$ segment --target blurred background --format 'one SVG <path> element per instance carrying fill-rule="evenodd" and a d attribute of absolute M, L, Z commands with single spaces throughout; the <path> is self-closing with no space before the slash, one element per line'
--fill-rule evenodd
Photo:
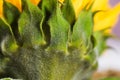
<path fill-rule="evenodd" d="M 119 14 L 118 21 L 113 29 L 113 33 L 119 37 L 120 37 L 120 16 Z M 111 6 L 115 6 L 116 4 L 120 2 L 120 0 L 109 0 L 109 1 L 111 5 Z"/>
<path fill-rule="evenodd" d="M 94 78 L 95 76 L 94 80 L 99 80 L 97 79 L 102 77 L 103 78 L 108 77 L 112 77 L 107 79 L 103 79 L 104 80 L 120 80 L 120 20 L 120 16 L 119 14 L 118 20 L 113 29 L 112 32 L 116 37 L 117 35 L 117 39 L 115 38 L 111 38 L 107 40 L 107 45 L 111 47 L 111 48 L 104 51 L 102 55 L 98 58 L 98 66 L 97 70 L 94 74 Z M 109 0 L 109 1 L 111 5 L 111 6 L 115 6 L 116 4 L 120 2 L 120 0 Z M 119 78 L 112 78 L 113 77 L 119 77 Z M 99 79 L 101 80 L 103 80 L 101 79 Z"/>

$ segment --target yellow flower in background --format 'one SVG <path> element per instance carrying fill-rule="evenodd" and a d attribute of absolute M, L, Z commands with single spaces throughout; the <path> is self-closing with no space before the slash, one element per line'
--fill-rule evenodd
<path fill-rule="evenodd" d="M 3 7 L 2 9 L 3 5 L 3 0 L 0 0 L 0 18 L 3 17 Z"/>
<path fill-rule="evenodd" d="M 119 14 L 120 14 L 120 3 L 113 8 L 111 8 L 107 10 L 101 11 L 96 14 L 94 18 L 94 31 L 102 30 L 105 29 L 110 28 L 115 25 L 116 22 Z"/>
<path fill-rule="evenodd" d="M 104 30 L 105 29 L 110 28 L 115 25 L 115 24 L 117 20 L 117 18 L 120 13 L 120 3 L 119 3 L 113 8 L 111 8 L 109 4 L 109 0 L 93 0 L 95 1 L 89 0 L 72 0 L 72 1 L 75 11 L 77 17 L 78 15 L 83 8 L 87 5 L 89 4 L 90 6 L 92 2 L 94 2 L 92 6 L 92 10 L 93 12 L 98 11 L 99 11 L 94 17 L 94 31 Z M 108 29 L 110 30 L 106 30 L 106 32 L 110 32 L 112 30 Z"/>
<path fill-rule="evenodd" d="M 102 10 L 106 10 L 110 9 L 109 0 L 94 0 L 94 3 L 92 7 L 92 11 L 94 12 L 95 11 Z"/>
<path fill-rule="evenodd" d="M 72 0 L 72 2 L 75 12 L 77 18 L 81 10 L 85 8 L 85 6 L 87 10 L 89 6 L 90 8 L 91 3 L 92 5 L 93 0 Z"/>

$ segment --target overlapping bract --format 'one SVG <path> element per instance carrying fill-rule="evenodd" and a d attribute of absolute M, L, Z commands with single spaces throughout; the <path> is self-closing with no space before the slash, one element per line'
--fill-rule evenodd
<path fill-rule="evenodd" d="M 33 78 L 32 80 L 46 80 L 50 79 L 54 80 L 61 79 L 64 77 L 66 80 L 70 80 L 75 75 L 76 77 L 75 73 L 82 73 L 82 72 L 86 73 L 88 70 L 91 74 L 91 70 L 93 66 L 95 59 L 94 48 L 96 41 L 95 43 L 95 38 L 98 39 L 104 38 L 103 36 L 104 34 L 100 32 L 96 33 L 97 31 L 106 29 L 113 25 L 115 22 L 113 24 L 109 24 L 109 21 L 115 20 L 119 13 L 119 5 L 112 9 L 108 6 L 108 1 L 106 0 L 101 0 L 102 4 L 96 5 L 100 2 L 97 0 L 59 0 L 61 1 L 55 0 L 18 0 L 20 1 L 14 0 L 1 0 L 0 5 L 0 49 L 1 47 L 0 55 L 8 56 L 10 61 L 15 61 L 15 63 L 20 66 L 20 68 L 23 67 L 26 72 L 26 73 L 19 71 L 18 67 L 18 73 L 16 72 L 17 75 L 25 74 L 21 76 L 24 78 L 22 79 L 29 80 Z M 105 44 L 98 43 L 98 50 L 103 51 L 99 48 Z M 80 76 L 81 80 L 84 79 L 88 79 L 85 74 L 85 76 Z M 99 26 L 98 28 L 99 24 L 104 23 L 102 22 L 103 20 L 105 25 L 100 25 L 100 28 Z M 106 14 L 110 14 L 106 16 L 108 17 L 100 17 Z M 11 68 L 17 65 L 11 64 Z M 79 72 L 79 68 L 80 66 L 81 68 L 80 69 L 84 69 Z M 0 58 L 0 60 L 5 61 Z M 101 42 L 103 41 L 105 40 L 101 40 Z M 28 77 L 24 76 L 27 75 Z M 7 61 L 6 64 L 8 63 Z M 13 72 L 14 74 L 14 69 Z M 34 72 L 31 71 L 33 70 Z M 60 73 L 55 73 L 58 72 Z M 67 74 L 69 75 L 64 75 Z M 32 75 L 34 76 L 29 76 Z"/>

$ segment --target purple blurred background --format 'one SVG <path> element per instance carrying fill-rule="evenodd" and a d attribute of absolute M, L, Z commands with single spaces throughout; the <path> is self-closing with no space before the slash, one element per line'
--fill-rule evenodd
<path fill-rule="evenodd" d="M 120 16 L 119 14 L 118 21 L 113 29 L 113 34 L 118 35 L 116 36 L 120 37 Z M 111 6 L 115 6 L 119 1 L 120 3 L 120 0 L 110 0 L 110 2 Z"/>

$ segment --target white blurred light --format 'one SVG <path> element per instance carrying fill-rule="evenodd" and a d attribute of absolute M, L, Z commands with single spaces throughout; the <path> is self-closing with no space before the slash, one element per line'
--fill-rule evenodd
<path fill-rule="evenodd" d="M 100 72 L 110 70 L 120 71 L 120 40 L 114 39 L 108 39 L 107 44 L 107 45 L 111 47 L 111 48 L 106 50 L 98 59 L 98 72 Z"/>

